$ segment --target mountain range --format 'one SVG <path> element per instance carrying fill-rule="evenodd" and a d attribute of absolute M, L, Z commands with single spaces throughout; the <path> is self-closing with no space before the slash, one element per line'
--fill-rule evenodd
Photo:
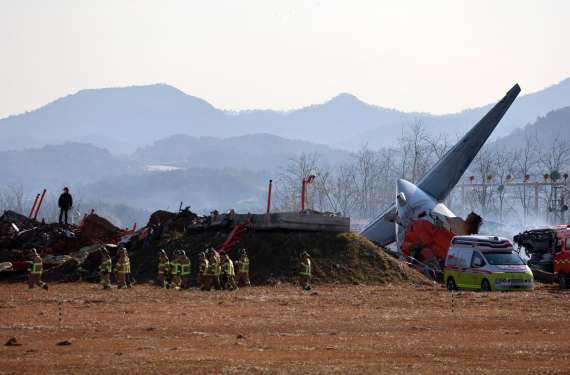
<path fill-rule="evenodd" d="M 227 138 L 251 134 L 266 133 L 286 138 L 313 142 L 347 150 L 353 150 L 365 144 L 375 148 L 393 144 L 401 135 L 403 127 L 418 121 L 422 122 L 431 134 L 455 137 L 463 133 L 487 111 L 493 103 L 451 114 L 435 115 L 424 113 L 404 112 L 364 103 L 351 94 L 341 94 L 324 103 L 289 111 L 256 110 L 240 111 L 224 111 L 199 98 L 184 93 L 174 87 L 163 84 L 155 85 L 83 90 L 55 101 L 35 110 L 0 120 L 0 150 L 29 148 L 66 142 L 83 142 L 106 148 L 116 154 L 128 153 L 164 138 L 179 134 L 201 137 Z M 549 112 L 570 105 L 570 78 L 537 92 L 519 97 L 494 133 L 494 137 L 506 136 L 516 129 L 521 128 Z M 457 95 L 470 95 L 468 89 Z M 498 100 L 504 92 L 493 94 Z"/>
<path fill-rule="evenodd" d="M 220 168 L 242 168 L 258 170 L 274 171 L 277 166 L 286 164 L 288 160 L 302 154 L 317 153 L 332 166 L 348 159 L 350 155 L 345 151 L 316 143 L 298 140 L 292 140 L 268 134 L 256 134 L 224 138 L 208 137 L 195 137 L 182 134 L 178 134 L 157 141 L 150 145 L 137 149 L 129 158 L 133 161 L 146 164 L 161 165 L 177 167 Z"/>
<path fill-rule="evenodd" d="M 318 153 L 324 162 L 333 166 L 351 158 L 351 151 L 365 144 L 372 148 L 394 145 L 401 135 L 402 127 L 420 121 L 432 135 L 443 134 L 454 139 L 482 117 L 490 105 L 467 110 L 460 113 L 437 116 L 423 113 L 407 113 L 366 104 L 349 94 L 342 94 L 324 103 L 286 112 L 263 110 L 232 112 L 217 109 L 205 101 L 185 94 L 167 85 L 146 86 L 81 91 L 30 112 L 0 120 L 0 194 L 3 188 L 21 185 L 28 200 L 43 188 L 47 188 L 49 200 L 54 201 L 64 185 L 69 185 L 86 206 L 103 208 L 118 223 L 144 222 L 150 211 L 161 208 L 177 209 L 181 201 L 198 211 L 233 208 L 243 212 L 263 210 L 268 178 L 275 178 L 281 166 L 304 153 Z M 519 97 L 494 133 L 496 147 L 523 145 L 527 136 L 546 146 L 556 140 L 570 142 L 570 78 L 548 89 Z"/>

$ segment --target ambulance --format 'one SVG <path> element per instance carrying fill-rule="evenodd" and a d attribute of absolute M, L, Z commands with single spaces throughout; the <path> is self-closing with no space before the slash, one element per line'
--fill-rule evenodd
<path fill-rule="evenodd" d="M 531 270 L 515 250 L 512 243 L 508 239 L 494 236 L 468 235 L 470 236 L 455 236 L 452 240 L 445 262 L 444 273 L 444 281 L 448 290 L 467 289 L 487 291 L 532 290 L 534 286 L 533 274 Z"/>

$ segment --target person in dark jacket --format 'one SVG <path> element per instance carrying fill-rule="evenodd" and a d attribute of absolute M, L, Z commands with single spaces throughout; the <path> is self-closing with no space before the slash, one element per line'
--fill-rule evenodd
<path fill-rule="evenodd" d="M 68 224 L 68 212 L 71 208 L 73 204 L 72 196 L 69 192 L 68 186 L 63 189 L 63 193 L 60 196 L 58 201 L 58 205 L 60 209 L 59 220 L 59 224 L 64 224 L 62 223 Z"/>

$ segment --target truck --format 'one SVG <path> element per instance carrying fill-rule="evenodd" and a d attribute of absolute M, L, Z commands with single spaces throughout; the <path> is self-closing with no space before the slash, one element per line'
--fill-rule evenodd
<path fill-rule="evenodd" d="M 537 280 L 543 281 L 558 282 L 561 289 L 568 289 L 570 282 L 570 224 L 566 224 L 537 228 L 524 231 L 514 236 L 514 241 L 522 252 L 529 258 L 527 263 L 532 270 Z"/>

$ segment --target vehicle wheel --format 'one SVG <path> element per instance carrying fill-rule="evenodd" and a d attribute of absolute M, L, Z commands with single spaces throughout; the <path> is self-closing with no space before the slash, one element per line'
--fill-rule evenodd
<path fill-rule="evenodd" d="M 488 280 L 486 279 L 484 279 L 481 284 L 481 290 L 487 292 L 492 291 L 491 286 Z"/>
<path fill-rule="evenodd" d="M 559 281 L 560 289 L 567 289 L 569 285 L 568 284 L 568 275 L 561 273 L 559 276 Z"/>
<path fill-rule="evenodd" d="M 457 287 L 453 277 L 448 277 L 446 284 L 447 288 L 449 291 L 453 291 L 457 290 Z"/>

